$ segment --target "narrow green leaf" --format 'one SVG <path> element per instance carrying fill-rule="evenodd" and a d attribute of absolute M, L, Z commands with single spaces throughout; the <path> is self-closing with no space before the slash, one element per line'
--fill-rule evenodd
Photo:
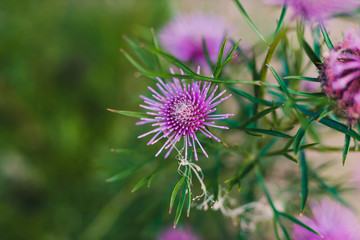
<path fill-rule="evenodd" d="M 333 45 L 328 34 L 323 22 L 321 21 L 318 23 L 320 24 L 320 28 L 324 38 L 326 44 L 329 50 L 332 50 L 333 49 Z"/>
<path fill-rule="evenodd" d="M 318 78 L 315 78 L 303 76 L 287 76 L 283 78 L 286 79 L 290 79 L 299 80 L 303 80 L 315 82 L 320 82 Z"/>
<path fill-rule="evenodd" d="M 177 194 L 180 189 L 184 183 L 185 181 L 185 176 L 183 176 L 178 182 L 175 186 L 172 193 L 170 200 L 169 214 L 170 213 L 171 213 L 176 197 Z"/>
<path fill-rule="evenodd" d="M 238 50 L 239 46 L 239 45 L 241 41 L 241 39 L 239 40 L 235 43 L 233 47 L 228 54 L 222 64 L 222 68 L 232 59 L 237 55 L 234 55 L 234 54 L 237 48 Z"/>
<path fill-rule="evenodd" d="M 130 39 L 126 36 L 123 36 L 123 37 L 128 44 L 133 48 L 135 52 L 140 58 L 150 69 L 154 69 L 154 65 L 151 60 L 148 53 L 143 51 L 145 50 L 142 48 L 136 43 Z"/>
<path fill-rule="evenodd" d="M 296 163 L 298 163 L 298 160 L 294 157 L 287 153 L 284 153 L 283 156 L 284 156 L 290 160 Z"/>
<path fill-rule="evenodd" d="M 264 192 L 267 199 L 275 215 L 279 214 L 278 213 L 278 212 L 275 207 L 275 205 L 274 205 L 270 195 L 265 185 L 262 175 L 260 167 L 258 167 L 256 172 L 257 174 L 257 178 L 260 185 L 263 191 Z"/>
<path fill-rule="evenodd" d="M 143 178 L 138 182 L 137 183 L 132 189 L 131 192 L 135 192 L 136 191 L 141 187 L 148 182 L 149 178 L 150 177 L 147 177 Z"/>
<path fill-rule="evenodd" d="M 191 194 L 191 190 L 188 186 L 187 201 L 187 217 L 191 216 L 190 215 L 191 203 L 192 203 Z"/>
<path fill-rule="evenodd" d="M 234 0 L 235 3 L 239 9 L 241 13 L 250 26 L 255 32 L 259 37 L 265 44 L 269 45 L 268 41 L 266 40 L 260 32 L 259 30 L 250 18 L 245 10 L 239 0 Z"/>
<path fill-rule="evenodd" d="M 268 101 L 258 98 L 254 97 L 251 95 L 245 92 L 235 88 L 231 86 L 228 86 L 229 90 L 230 89 L 241 96 L 246 98 L 252 102 L 260 104 L 267 106 L 272 106 L 275 104 L 272 102 Z"/>
<path fill-rule="evenodd" d="M 343 157 L 342 164 L 345 165 L 346 158 L 349 151 L 351 136 L 346 134 L 345 135 L 345 140 L 344 144 Z"/>
<path fill-rule="evenodd" d="M 319 68 L 322 63 L 322 62 L 317 56 L 313 50 L 311 48 L 304 38 L 304 33 L 302 29 L 300 24 L 298 24 L 297 29 L 297 35 L 300 46 L 302 47 L 309 58 L 313 63 L 315 66 Z"/>
<path fill-rule="evenodd" d="M 145 113 L 130 111 L 116 110 L 110 109 L 106 109 L 109 111 L 120 114 L 126 116 L 137 118 L 143 118 L 150 117 Z"/>
<path fill-rule="evenodd" d="M 324 237 L 319 233 L 310 227 L 303 223 L 297 219 L 287 214 L 282 212 L 278 212 L 280 216 L 287 218 L 287 219 L 296 224 L 300 226 L 317 235 L 321 237 L 322 238 Z"/>
<path fill-rule="evenodd" d="M 251 123 L 258 120 L 259 119 L 274 111 L 280 107 L 284 106 L 282 105 L 284 104 L 279 104 L 279 105 L 268 108 L 260 112 L 259 112 L 249 119 L 240 125 L 242 126 L 238 127 L 241 129 L 246 127 L 247 126 Z M 236 89 L 230 88 L 234 90 Z"/>
<path fill-rule="evenodd" d="M 300 151 L 300 155 L 299 157 L 300 163 L 299 165 L 301 173 L 301 210 L 300 208 L 301 213 L 303 212 L 307 200 L 308 194 L 308 175 L 307 164 L 304 150 Z"/>
<path fill-rule="evenodd" d="M 205 39 L 203 37 L 202 40 L 202 46 L 204 55 L 207 62 L 211 70 L 214 71 L 215 66 L 214 65 L 214 64 L 211 59 L 209 54 Z"/>
<path fill-rule="evenodd" d="M 158 50 L 160 49 L 157 39 L 154 28 L 151 28 L 152 41 L 154 45 L 154 47 Z M 162 67 L 160 58 L 157 54 L 155 57 L 155 62 L 158 67 L 159 70 L 162 70 Z"/>
<path fill-rule="evenodd" d="M 279 84 L 280 87 L 283 92 L 290 98 L 292 97 L 290 95 L 288 89 L 285 85 L 280 77 L 275 70 L 271 65 L 267 64 L 267 66 L 271 71 Z"/>
<path fill-rule="evenodd" d="M 276 238 L 276 240 L 281 240 L 280 235 L 279 237 L 278 227 L 277 218 L 274 214 L 273 219 L 273 225 L 274 231 Z"/>
<path fill-rule="evenodd" d="M 228 183 L 229 181 L 229 185 L 228 192 L 230 192 L 234 185 L 235 185 L 238 183 L 240 185 L 243 178 L 248 175 L 255 166 L 256 165 L 256 161 L 251 161 L 246 164 L 240 169 L 239 170 L 234 177 L 230 178 L 225 181 L 225 183 Z"/>
<path fill-rule="evenodd" d="M 295 136 L 294 141 L 294 152 L 296 155 L 299 151 L 302 140 L 305 134 L 305 129 L 301 127 L 300 127 L 298 131 Z"/>
<path fill-rule="evenodd" d="M 268 135 L 269 135 L 285 138 L 293 138 L 293 136 L 288 135 L 278 131 L 264 129 L 252 128 L 245 128 L 247 131 L 261 133 Z"/>
<path fill-rule="evenodd" d="M 217 62 L 214 69 L 213 76 L 216 78 L 220 75 L 221 69 L 220 69 L 222 64 L 223 56 L 227 40 L 227 38 L 226 36 L 222 44 L 220 51 L 218 55 Z"/>
<path fill-rule="evenodd" d="M 140 72 L 145 73 L 148 71 L 143 67 L 133 58 L 125 51 L 126 50 L 121 49 L 120 50 L 124 55 L 129 62 L 137 69 L 138 69 Z"/>
<path fill-rule="evenodd" d="M 339 202 L 345 206 L 349 207 L 350 205 L 343 199 L 339 193 L 335 188 L 328 185 L 314 170 L 309 169 L 309 172 L 314 179 L 318 183 L 321 188 L 331 195 Z"/>
<path fill-rule="evenodd" d="M 184 204 L 187 191 L 187 183 L 185 183 L 185 186 L 183 188 L 182 194 L 180 198 L 176 212 L 174 223 L 174 228 L 176 227 L 179 221 L 182 211 Z"/>
<path fill-rule="evenodd" d="M 331 119 L 327 117 L 325 117 L 321 119 L 320 118 L 319 122 L 335 130 L 349 135 L 359 141 L 360 141 L 360 137 L 358 133 L 355 132 L 355 131 L 344 124 Z M 306 115 L 309 116 L 313 116 L 314 113 L 299 105 L 296 105 L 297 108 Z"/>
<path fill-rule="evenodd" d="M 195 74 L 197 75 L 189 75 L 173 74 L 164 72 L 158 73 L 160 72 L 153 72 L 149 71 L 143 74 L 151 78 L 159 77 L 160 78 L 171 78 L 188 79 L 192 79 L 202 81 L 213 82 L 217 83 L 232 84 L 241 84 L 256 85 L 260 85 L 260 83 L 252 81 L 246 80 L 238 80 L 224 79 L 214 78 L 206 76 Z"/>
<path fill-rule="evenodd" d="M 278 23 L 274 34 L 276 36 L 279 31 L 285 17 L 287 10 L 287 6 L 288 5 L 284 4 L 282 9 Z"/>
<path fill-rule="evenodd" d="M 153 53 L 162 57 L 171 63 L 180 68 L 185 72 L 192 75 L 198 75 L 193 71 L 185 64 L 182 61 L 175 57 L 159 49 L 157 49 L 151 46 L 145 46 L 145 49 Z"/>

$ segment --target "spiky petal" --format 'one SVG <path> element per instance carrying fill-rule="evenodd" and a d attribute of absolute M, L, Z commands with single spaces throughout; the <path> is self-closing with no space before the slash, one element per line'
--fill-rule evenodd
<path fill-rule="evenodd" d="M 346 114 L 349 123 L 352 124 L 360 117 L 360 30 L 352 29 L 345 35 L 344 41 L 333 48 L 330 52 L 329 56 L 326 58 L 321 71 L 320 76 L 325 93 L 331 98 L 336 100 L 341 110 Z"/>
<path fill-rule="evenodd" d="M 211 89 L 211 82 L 193 81 L 187 85 L 184 79 L 181 81 L 174 77 L 172 82 L 164 83 L 163 79 L 157 78 L 158 82 L 156 85 L 158 90 L 148 87 L 153 94 L 153 99 L 141 96 L 146 105 L 140 105 L 141 107 L 151 111 L 147 112 L 150 118 L 141 118 L 137 125 L 150 123 L 156 128 L 138 137 L 141 138 L 151 134 L 155 134 L 148 143 L 148 145 L 157 143 L 161 139 L 166 139 L 165 144 L 161 147 L 156 156 L 166 149 L 165 159 L 171 153 L 177 142 L 183 139 L 184 143 L 185 157 L 187 160 L 189 148 L 193 148 L 195 159 L 198 160 L 196 149 L 198 145 L 206 157 L 208 156 L 196 134 L 200 133 L 219 142 L 221 141 L 206 128 L 210 127 L 228 129 L 227 127 L 216 125 L 214 121 L 227 118 L 234 114 L 214 114 L 217 105 L 230 97 L 231 95 L 224 96 L 225 90 L 217 94 L 218 85 Z"/>

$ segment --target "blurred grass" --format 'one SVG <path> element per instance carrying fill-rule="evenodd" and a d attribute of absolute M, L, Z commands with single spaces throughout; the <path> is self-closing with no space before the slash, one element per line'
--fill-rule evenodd
<path fill-rule="evenodd" d="M 105 179 L 125 168 L 131 166 L 138 161 L 127 155 L 119 155 L 109 152 L 112 147 L 134 147 L 136 139 L 134 121 L 106 111 L 106 108 L 125 109 L 129 110 L 138 108 L 136 98 L 145 82 L 135 78 L 133 69 L 119 52 L 119 48 L 124 46 L 123 34 L 134 34 L 133 30 L 136 26 L 157 27 L 167 18 L 167 2 L 163 0 L 111 1 L 39 0 L 35 1 L 3 0 L 0 4 L 0 167 L 0 225 L 1 239 L 76 239 L 80 237 L 90 239 L 88 230 L 104 207 L 111 206 L 97 229 L 92 229 L 92 239 L 133 239 L 139 235 L 137 227 L 125 229 L 118 225 L 127 226 L 128 216 L 119 216 L 116 207 L 124 208 L 131 203 L 132 197 L 121 203 L 125 196 L 130 194 L 124 183 L 112 184 L 105 183 Z"/>

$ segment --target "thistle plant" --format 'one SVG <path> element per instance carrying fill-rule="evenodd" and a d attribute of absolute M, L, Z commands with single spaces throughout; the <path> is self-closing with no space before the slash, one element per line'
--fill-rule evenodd
<path fill-rule="evenodd" d="M 173 189 L 170 199 L 170 214 L 175 205 L 174 228 L 181 220 L 184 207 L 191 220 L 190 210 L 193 206 L 201 210 L 218 210 L 240 228 L 239 239 L 251 239 L 251 233 L 267 239 L 332 239 L 336 236 L 347 240 L 358 239 L 354 234 L 334 235 L 327 230 L 338 225 L 336 215 L 341 215 L 340 219 L 355 215 L 350 205 L 341 194 L 342 188 L 322 176 L 327 165 L 316 164 L 309 156 L 314 152 L 340 151 L 339 160 L 345 165 L 348 152 L 357 151 L 359 136 L 360 99 L 359 30 L 350 30 L 344 37 L 343 42 L 333 44 L 324 21 L 336 17 L 341 17 L 342 13 L 351 14 L 360 5 L 358 1 L 267 1 L 284 5 L 272 35 L 263 35 L 239 0 L 234 0 L 234 5 L 260 39 L 251 49 L 252 55 L 246 54 L 239 41 L 229 38 L 221 19 L 201 14 L 185 15 L 171 22 L 159 31 L 160 45 L 156 31 L 151 30 L 150 38 L 137 41 L 125 38 L 137 56 L 121 50 L 124 55 L 142 76 L 150 79 L 147 94 L 144 89 L 139 89 L 140 97 L 145 104 L 139 104 L 145 111 L 110 110 L 120 114 L 141 119 L 135 124 L 143 126 L 146 132 L 140 138 L 153 134 L 147 145 L 160 144 L 157 153 L 148 153 L 160 158 L 166 158 L 154 172 L 140 180 L 134 187 L 134 191 L 156 179 L 154 174 L 161 174 L 162 166 L 176 160 L 179 168 L 173 168 L 173 174 L 180 174 L 178 182 L 172 182 Z M 336 147 L 325 145 L 322 135 L 324 131 L 342 134 L 344 141 L 343 145 Z M 330 196 L 336 203 L 312 204 L 313 219 L 301 215 L 309 215 L 308 200 L 313 201 Z M 256 233 L 256 227 L 243 227 L 265 225 L 272 221 L 273 231 Z M 305 88 L 306 82 L 319 84 L 317 90 Z M 244 66 L 246 73 L 234 76 L 239 65 Z M 199 68 L 211 69 L 212 75 L 201 74 Z M 276 190 L 276 183 L 286 179 L 286 184 Z M 292 9 L 292 16 L 285 21 L 288 7 Z M 310 67 L 319 73 L 308 76 Z M 285 170 L 280 167 L 286 162 L 290 167 Z M 351 223 L 359 228 L 357 221 L 346 219 Z M 274 173 L 283 173 L 282 177 L 274 177 Z M 304 35 L 305 31 L 310 31 L 312 36 Z M 330 213 L 319 213 L 329 208 Z M 239 192 L 233 191 L 237 185 Z M 226 95 L 226 90 L 233 94 Z M 296 42 L 288 40 L 293 37 Z"/>

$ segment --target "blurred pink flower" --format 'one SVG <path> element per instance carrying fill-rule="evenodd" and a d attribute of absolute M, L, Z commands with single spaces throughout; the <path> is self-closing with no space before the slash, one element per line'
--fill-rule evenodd
<path fill-rule="evenodd" d="M 199 240 L 201 239 L 197 236 L 195 234 L 190 227 L 185 227 L 187 228 L 170 228 L 166 229 L 159 234 L 158 240 Z"/>
<path fill-rule="evenodd" d="M 196 65 L 202 65 L 206 64 L 206 59 L 203 50 L 202 43 L 202 39 L 205 40 L 210 59 L 213 63 L 216 62 L 219 51 L 226 35 L 230 29 L 226 24 L 222 18 L 204 14 L 202 13 L 193 13 L 186 15 L 180 15 L 168 23 L 160 32 L 160 42 L 165 49 L 179 59 L 186 62 L 191 62 Z M 228 41 L 226 50 L 230 48 L 230 45 Z"/>
<path fill-rule="evenodd" d="M 316 20 L 325 19 L 339 13 L 345 13 L 355 9 L 360 6 L 360 0 L 263 0 L 268 3 L 278 4 L 282 4 L 286 3 L 293 12 L 294 16 L 299 16 L 304 18 L 307 20 Z"/>
<path fill-rule="evenodd" d="M 343 42 L 335 46 L 330 52 L 329 56 L 325 59 L 320 76 L 325 93 L 331 98 L 336 100 L 341 110 L 344 111 L 347 116 L 349 124 L 353 123 L 360 118 L 360 30 L 354 28 L 345 34 Z"/>
<path fill-rule="evenodd" d="M 313 215 L 312 219 L 304 216 L 300 217 L 299 220 L 321 234 L 323 238 L 319 236 L 296 224 L 294 224 L 293 231 L 293 240 L 298 240 L 358 240 L 360 235 L 360 226 L 356 215 L 349 209 L 337 202 L 333 200 L 326 199 L 321 201 L 320 203 L 314 202 L 311 204 L 311 208 Z"/>

